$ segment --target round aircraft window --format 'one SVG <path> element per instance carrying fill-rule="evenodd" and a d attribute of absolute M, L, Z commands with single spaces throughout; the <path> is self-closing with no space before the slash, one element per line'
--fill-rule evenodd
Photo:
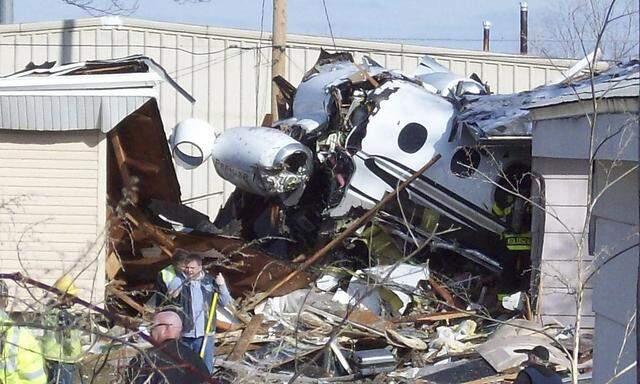
<path fill-rule="evenodd" d="M 479 151 L 474 148 L 468 147 L 461 147 L 453 154 L 450 167 L 453 174 L 459 177 L 468 177 L 474 174 L 480 163 L 481 157 Z"/>
<path fill-rule="evenodd" d="M 428 135 L 427 129 L 422 125 L 418 123 L 408 123 L 400 132 L 398 138 L 398 145 L 401 150 L 407 153 L 414 153 L 418 151 L 423 147 L 426 142 Z"/>

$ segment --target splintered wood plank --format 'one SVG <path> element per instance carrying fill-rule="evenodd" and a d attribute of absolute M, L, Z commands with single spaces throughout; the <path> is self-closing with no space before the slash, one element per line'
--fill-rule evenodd
<path fill-rule="evenodd" d="M 229 356 L 227 360 L 232 361 L 237 361 L 241 360 L 250 344 L 254 336 L 258 331 L 264 318 L 263 314 L 259 314 L 254 316 L 245 328 L 242 333 L 240 337 L 233 350 Z"/>
<path fill-rule="evenodd" d="M 108 285 L 106 288 L 108 293 L 114 295 L 119 299 L 144 316 L 148 314 L 152 313 L 152 311 L 142 305 L 138 303 L 130 297 L 124 292 L 112 286 Z"/>
<path fill-rule="evenodd" d="M 116 252 L 111 252 L 108 256 L 106 262 L 105 270 L 108 278 L 109 280 L 113 280 L 118 272 L 122 269 L 122 265 L 118 257 L 115 253 Z"/>

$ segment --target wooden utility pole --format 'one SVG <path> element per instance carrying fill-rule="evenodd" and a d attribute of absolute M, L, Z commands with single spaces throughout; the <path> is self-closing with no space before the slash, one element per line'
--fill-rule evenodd
<path fill-rule="evenodd" d="M 285 56 L 287 15 L 286 11 L 287 7 L 287 0 L 273 0 L 273 16 L 272 39 L 272 78 L 273 78 L 279 75 L 284 77 L 285 71 Z M 271 88 L 271 107 L 272 121 L 278 120 L 277 100 L 279 96 L 279 91 L 272 81 Z"/>

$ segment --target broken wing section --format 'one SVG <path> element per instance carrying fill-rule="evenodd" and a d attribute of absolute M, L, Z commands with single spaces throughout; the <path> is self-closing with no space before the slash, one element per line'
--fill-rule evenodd
<path fill-rule="evenodd" d="M 425 55 L 420 61 L 415 73 L 415 77 L 421 81 L 427 90 L 445 97 L 451 97 L 456 98 L 466 94 L 479 95 L 484 95 L 489 93 L 487 87 L 480 82 L 472 78 L 464 77 L 454 73 L 427 55 Z"/>

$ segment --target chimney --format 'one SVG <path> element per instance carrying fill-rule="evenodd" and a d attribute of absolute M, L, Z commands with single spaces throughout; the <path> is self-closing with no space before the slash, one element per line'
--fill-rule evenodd
<path fill-rule="evenodd" d="M 13 0 L 0 0 L 0 24 L 12 24 L 13 22 Z"/>
<path fill-rule="evenodd" d="M 525 55 L 528 53 L 528 48 L 527 44 L 528 36 L 528 25 L 527 27 L 528 19 L 528 4 L 525 2 L 521 2 L 520 5 L 520 54 Z"/>
<path fill-rule="evenodd" d="M 490 33 L 491 23 L 488 21 L 483 21 L 483 51 L 487 52 L 491 49 L 489 47 L 490 37 Z"/>

